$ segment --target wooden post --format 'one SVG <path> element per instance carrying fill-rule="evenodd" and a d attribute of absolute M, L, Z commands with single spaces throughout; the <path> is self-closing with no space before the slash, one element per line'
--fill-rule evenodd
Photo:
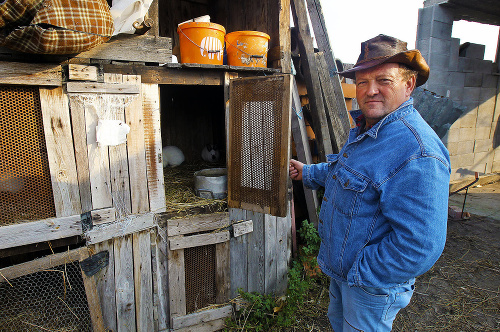
<path fill-rule="evenodd" d="M 326 155 L 333 153 L 332 140 L 328 126 L 321 88 L 318 68 L 314 54 L 314 50 L 313 43 L 308 24 L 308 20 L 304 0 L 291 0 L 293 20 L 297 27 L 298 35 L 298 42 L 301 58 L 303 65 L 304 73 L 310 104 L 314 130 L 317 138 L 319 157 L 321 161 L 326 161 Z"/>

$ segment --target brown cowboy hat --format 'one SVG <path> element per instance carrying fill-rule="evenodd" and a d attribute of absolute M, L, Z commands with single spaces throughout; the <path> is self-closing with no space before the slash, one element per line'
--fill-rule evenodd
<path fill-rule="evenodd" d="M 407 50 L 407 43 L 395 38 L 381 34 L 366 41 L 361 44 L 361 53 L 356 63 L 353 68 L 338 73 L 347 78 L 355 79 L 355 72 L 362 70 L 369 69 L 384 63 L 401 63 L 406 65 L 412 69 L 418 72 L 416 86 L 420 86 L 426 82 L 429 76 L 429 67 L 419 50 Z"/>

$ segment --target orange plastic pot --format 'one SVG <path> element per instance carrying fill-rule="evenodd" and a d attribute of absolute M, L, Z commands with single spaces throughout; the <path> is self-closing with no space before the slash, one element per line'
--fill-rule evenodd
<path fill-rule="evenodd" d="M 180 63 L 190 63 L 207 64 L 222 65 L 223 63 L 224 44 L 225 28 L 219 24 L 207 22 L 190 22 L 182 24 L 178 27 L 177 32 L 179 36 L 180 54 Z"/>
<path fill-rule="evenodd" d="M 267 54 L 270 37 L 268 34 L 256 31 L 236 31 L 228 34 L 225 36 L 228 63 L 229 65 L 251 67 L 267 67 Z"/>

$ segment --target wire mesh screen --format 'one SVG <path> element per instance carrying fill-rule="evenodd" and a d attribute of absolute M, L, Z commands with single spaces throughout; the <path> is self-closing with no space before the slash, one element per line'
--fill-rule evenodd
<path fill-rule="evenodd" d="M 91 319 L 80 267 L 77 261 L 24 276 L 0 283 L 0 332 L 35 331 L 92 331 Z"/>
<path fill-rule="evenodd" d="M 216 303 L 216 245 L 206 245 L 197 247 L 189 248 L 184 249 L 186 289 L 186 309 L 187 313 L 191 313 L 197 310 Z"/>
<path fill-rule="evenodd" d="M 39 91 L 37 87 L 15 86 L 0 86 L 0 137 L 0 226 L 17 223 L 23 220 L 35 220 L 53 217 L 56 215 L 53 198 L 51 181 L 42 118 Z"/>
<path fill-rule="evenodd" d="M 286 212 L 284 195 L 279 193 L 286 189 L 286 181 L 282 181 L 283 166 L 287 161 L 288 153 L 289 103 L 285 101 L 287 88 L 284 75 L 255 79 L 237 79 L 231 81 L 230 92 L 230 133 L 229 146 L 230 152 L 228 184 L 229 190 L 228 206 L 239 208 L 241 202 L 265 208 L 261 212 L 269 212 L 274 215 L 285 216 Z"/>

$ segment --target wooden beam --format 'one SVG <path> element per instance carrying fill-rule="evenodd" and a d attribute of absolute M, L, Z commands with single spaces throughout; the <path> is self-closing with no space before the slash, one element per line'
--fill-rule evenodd
<path fill-rule="evenodd" d="M 247 211 L 247 218 L 254 220 L 254 231 L 248 234 L 248 272 L 248 292 L 252 292 L 265 293 L 265 238 L 264 217 L 263 213 Z"/>
<path fill-rule="evenodd" d="M 179 317 L 174 317 L 172 320 L 172 329 L 175 330 L 192 326 L 194 325 L 206 323 L 212 321 L 223 318 L 230 317 L 232 313 L 232 305 L 227 305 L 222 307 L 214 309 L 205 310 L 198 312 Z"/>
<path fill-rule="evenodd" d="M 168 251 L 168 270 L 170 309 L 170 313 L 171 319 L 177 317 L 186 315 L 186 296 L 185 273 L 184 249 L 176 250 L 171 250 L 169 246 Z M 179 238 L 183 236 L 175 236 Z"/>
<path fill-rule="evenodd" d="M 82 210 L 81 206 L 77 171 L 76 166 L 70 117 L 68 98 L 61 87 L 53 88 L 40 87 L 40 99 L 46 143 L 52 186 L 54 200 L 57 217 L 65 217 L 77 214 L 81 214 Z"/>
<path fill-rule="evenodd" d="M 291 73 L 291 41 L 290 18 L 290 0 L 280 0 L 279 28 L 279 42 L 281 53 L 280 57 L 282 73 Z"/>
<path fill-rule="evenodd" d="M 117 317 L 115 289 L 115 260 L 113 240 L 110 240 L 102 242 L 89 246 L 97 253 L 108 250 L 109 254 L 109 262 L 108 266 L 102 269 L 97 275 L 96 286 L 100 299 L 101 307 L 103 315 L 104 324 L 108 330 L 117 331 Z"/>
<path fill-rule="evenodd" d="M 116 209 L 113 207 L 109 208 L 106 208 L 89 211 L 91 212 L 91 218 L 93 225 L 96 225 L 108 223 L 112 222 L 116 220 Z"/>
<path fill-rule="evenodd" d="M 176 250 L 207 245 L 220 243 L 224 242 L 229 241 L 230 237 L 229 231 L 221 231 L 223 232 L 209 233 L 201 234 L 189 236 L 184 236 L 174 237 L 169 239 L 170 250 Z"/>
<path fill-rule="evenodd" d="M 264 241 L 265 267 L 264 281 L 265 293 L 270 294 L 275 293 L 276 288 L 277 276 L 277 252 L 278 248 L 277 237 L 277 217 L 269 215 L 264 215 L 264 233 L 265 237 Z"/>
<path fill-rule="evenodd" d="M 109 240 L 113 238 L 127 235 L 152 228 L 157 226 L 152 213 L 140 215 L 131 215 L 125 220 L 113 223 L 96 226 L 85 234 L 87 244 L 93 244 Z"/>
<path fill-rule="evenodd" d="M 214 230 L 226 227 L 230 225 L 228 213 L 215 213 L 211 214 L 196 215 L 186 218 L 175 219 L 171 219 L 167 221 L 167 235 L 170 236 L 181 235 L 193 233 L 205 232 Z"/>
<path fill-rule="evenodd" d="M 38 221 L 32 221 L 19 224 L 4 226 L 0 227 L 0 249 L 4 249 L 13 247 L 54 240 L 74 236 L 82 235 L 81 219 L 80 215 L 74 215 L 74 216 L 46 219 Z"/>
<path fill-rule="evenodd" d="M 119 61 L 135 61 L 159 63 L 170 63 L 172 60 L 172 43 L 171 38 L 166 37 L 146 36 L 121 34 L 111 38 L 108 42 L 99 45 L 85 52 L 80 53 L 74 56 L 75 59 L 84 58 Z"/>
<path fill-rule="evenodd" d="M 0 84 L 28 85 L 47 86 L 62 86 L 62 68 L 60 65 L 50 64 L 40 64 L 16 62 L 0 61 Z"/>
<path fill-rule="evenodd" d="M 128 235 L 123 237 L 117 238 L 114 241 L 115 267 L 115 289 L 117 316 L 117 331 L 128 331 L 133 332 L 137 331 L 136 318 L 135 295 L 134 287 L 132 285 L 134 278 L 134 267 L 132 241 L 132 235 Z"/>
<path fill-rule="evenodd" d="M 68 66 L 69 78 L 70 80 L 85 81 L 97 81 L 98 77 L 98 69 L 96 66 L 76 64 L 69 64 Z"/>
<path fill-rule="evenodd" d="M 38 272 L 74 261 L 81 261 L 89 256 L 88 248 L 84 247 L 68 251 L 47 256 L 23 263 L 0 269 L 0 283 L 26 275 Z"/>
<path fill-rule="evenodd" d="M 230 289 L 230 297 L 233 298 L 239 295 L 237 290 L 240 288 L 244 291 L 248 291 L 248 240 L 250 233 L 249 235 L 232 238 L 230 241 L 230 278 L 231 282 Z M 233 222 L 238 222 L 247 218 L 245 210 L 230 208 L 229 213 L 230 220 Z"/>
<path fill-rule="evenodd" d="M 241 222 L 234 224 L 233 225 L 233 233 L 234 237 L 238 237 L 251 232 L 253 231 L 253 221 L 251 220 L 246 220 L 248 221 Z"/>
<path fill-rule="evenodd" d="M 168 271 L 167 250 L 167 244 L 166 235 L 162 233 L 161 229 L 157 228 L 155 232 L 151 232 L 151 243 L 153 282 L 154 304 L 155 325 L 157 321 L 158 327 L 158 331 L 166 330 L 170 325 L 169 316 L 169 296 L 168 281 L 169 275 Z"/>
<path fill-rule="evenodd" d="M 84 82 L 67 82 L 67 89 L 68 93 L 100 93 L 123 94 L 139 94 L 140 90 L 140 86 L 133 84 L 120 84 L 106 83 Z"/>
<path fill-rule="evenodd" d="M 307 13 L 304 0 L 292 0 L 292 14 L 298 33 L 298 39 L 299 49 L 303 66 L 307 90 L 311 109 L 312 123 L 317 139 L 319 157 L 320 161 L 326 161 L 326 154 L 333 154 L 332 141 L 329 129 L 324 105 L 317 63 L 314 54 L 314 47 L 308 23 Z"/>
<path fill-rule="evenodd" d="M 216 295 L 216 303 L 227 303 L 230 298 L 230 244 L 229 237 L 227 241 L 216 244 L 215 248 L 216 250 L 216 265 L 215 278 L 217 294 Z"/>
<path fill-rule="evenodd" d="M 153 293 L 152 280 L 151 243 L 151 239 L 150 230 L 143 231 L 133 234 L 133 255 L 135 300 L 137 323 L 137 331 L 142 331 L 146 332 L 150 331 L 154 331 L 153 316 Z"/>

